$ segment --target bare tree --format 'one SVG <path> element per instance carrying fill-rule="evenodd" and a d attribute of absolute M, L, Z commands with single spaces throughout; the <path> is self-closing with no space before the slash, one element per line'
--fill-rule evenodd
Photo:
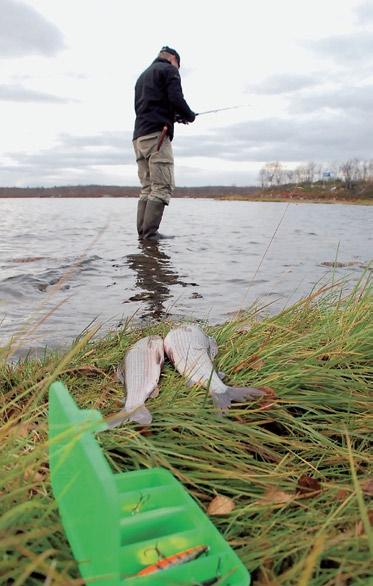
<path fill-rule="evenodd" d="M 300 165 L 296 167 L 294 171 L 294 176 L 297 184 L 298 183 L 303 183 L 305 180 L 306 173 L 305 168 L 304 166 Z"/>
<path fill-rule="evenodd" d="M 354 186 L 354 183 L 358 180 L 360 172 L 359 165 L 359 160 L 355 158 L 356 159 L 351 159 L 341 164 L 340 169 L 341 174 L 344 181 L 346 185 L 347 189 L 352 190 Z"/>
<path fill-rule="evenodd" d="M 318 163 L 315 163 L 314 176 L 314 181 L 320 181 L 322 180 L 324 168 L 323 168 L 322 164 Z"/>
<path fill-rule="evenodd" d="M 294 170 L 290 169 L 285 169 L 284 171 L 284 175 L 286 178 L 286 182 L 289 183 L 293 183 L 295 180 L 295 174 Z"/>
<path fill-rule="evenodd" d="M 368 176 L 367 178 L 369 182 L 373 182 L 373 159 L 372 159 L 368 161 Z"/>
<path fill-rule="evenodd" d="M 268 185 L 267 174 L 265 168 L 261 168 L 259 172 L 259 178 L 261 185 L 262 189 L 266 188 Z"/>
<path fill-rule="evenodd" d="M 275 161 L 271 163 L 266 163 L 263 168 L 259 172 L 259 178 L 263 186 L 269 187 L 272 185 L 280 185 L 282 181 L 283 177 L 283 173 L 282 166 L 278 161 Z"/>
<path fill-rule="evenodd" d="M 345 184 L 347 188 L 352 190 L 357 182 L 373 182 L 373 160 L 361 160 L 354 158 L 342 163 L 334 161 L 325 165 L 312 161 L 305 164 L 299 165 L 294 169 L 286 169 L 281 162 L 277 161 L 266 163 L 259 172 L 259 178 L 262 188 L 267 188 L 272 186 L 293 183 L 299 184 L 306 183 L 312 183 L 323 180 L 327 172 L 330 179 L 341 179 Z"/>
<path fill-rule="evenodd" d="M 316 168 L 316 163 L 312 162 L 308 162 L 304 167 L 304 172 L 305 176 L 304 181 L 310 183 L 314 181 L 315 172 Z"/>
<path fill-rule="evenodd" d="M 279 161 L 276 161 L 269 164 L 269 170 L 272 174 L 272 182 L 276 184 L 277 185 L 281 185 L 279 184 L 283 183 L 284 173 L 282 165 Z"/>

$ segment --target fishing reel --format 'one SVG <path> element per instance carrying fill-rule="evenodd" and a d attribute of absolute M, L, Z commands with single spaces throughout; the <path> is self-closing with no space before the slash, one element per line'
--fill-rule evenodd
<path fill-rule="evenodd" d="M 189 121 L 188 121 L 180 115 L 181 114 L 176 113 L 174 118 L 174 122 L 184 124 L 189 124 Z"/>

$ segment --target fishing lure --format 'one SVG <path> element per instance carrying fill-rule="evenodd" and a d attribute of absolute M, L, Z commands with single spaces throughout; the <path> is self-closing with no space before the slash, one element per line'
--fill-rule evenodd
<path fill-rule="evenodd" d="M 159 560 L 156 563 L 146 567 L 135 575 L 138 576 L 142 576 L 147 575 L 163 570 L 168 569 L 177 565 L 183 564 L 196 559 L 209 550 L 208 546 L 204 545 L 198 545 L 193 547 L 192 547 L 185 550 Z"/>

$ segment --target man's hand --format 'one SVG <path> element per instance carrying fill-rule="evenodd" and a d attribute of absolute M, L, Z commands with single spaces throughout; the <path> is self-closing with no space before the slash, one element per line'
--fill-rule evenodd
<path fill-rule="evenodd" d="M 180 114 L 176 113 L 175 116 L 175 121 L 176 123 L 189 124 L 189 121 L 188 121 L 181 116 Z"/>

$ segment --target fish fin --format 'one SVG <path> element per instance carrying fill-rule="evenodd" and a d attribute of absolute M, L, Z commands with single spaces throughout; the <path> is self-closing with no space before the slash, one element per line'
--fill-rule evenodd
<path fill-rule="evenodd" d="M 118 366 L 115 372 L 116 376 L 117 380 L 123 384 L 125 384 L 124 375 L 121 368 Z"/>
<path fill-rule="evenodd" d="M 164 346 L 165 352 L 171 363 L 174 364 L 175 362 L 173 354 L 171 348 L 165 344 Z"/>
<path fill-rule="evenodd" d="M 121 410 L 116 414 L 107 418 L 106 421 L 109 430 L 119 426 L 123 423 L 129 420 L 128 415 L 128 414 L 125 410 Z"/>
<path fill-rule="evenodd" d="M 229 397 L 228 393 L 213 393 L 211 394 L 214 405 L 218 408 L 218 410 L 222 413 L 226 413 L 228 410 L 231 404 L 231 400 Z"/>
<path fill-rule="evenodd" d="M 211 359 L 213 360 L 216 356 L 218 352 L 218 346 L 216 340 L 212 337 L 208 336 L 209 342 L 209 347 L 208 352 Z"/>
<path fill-rule="evenodd" d="M 142 425 L 150 425 L 152 421 L 152 416 L 150 412 L 145 406 L 146 405 L 141 405 L 134 411 L 130 414 L 129 419 L 131 421 L 138 423 Z"/>
<path fill-rule="evenodd" d="M 212 393 L 212 398 L 216 406 L 223 410 L 227 410 L 230 406 L 232 402 L 244 402 L 251 399 L 254 400 L 262 397 L 266 394 L 261 390 L 254 387 L 227 387 L 226 391 L 222 393 Z"/>
<path fill-rule="evenodd" d="M 218 371 L 217 373 L 220 379 L 223 380 L 224 380 L 225 376 L 226 376 L 225 372 L 221 371 Z"/>
<path fill-rule="evenodd" d="M 156 357 L 156 363 L 160 365 L 160 367 L 162 367 L 164 360 L 164 355 L 163 351 L 162 353 L 158 350 L 157 349 L 155 359 Z"/>
<path fill-rule="evenodd" d="M 160 390 L 158 386 L 157 385 L 150 395 L 150 398 L 154 398 L 158 397 Z"/>

